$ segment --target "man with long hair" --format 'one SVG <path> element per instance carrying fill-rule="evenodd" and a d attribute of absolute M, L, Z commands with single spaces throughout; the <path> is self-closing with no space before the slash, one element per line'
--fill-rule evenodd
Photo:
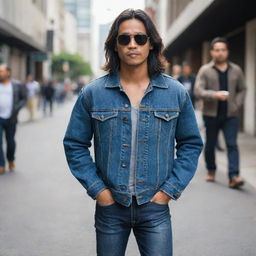
<path fill-rule="evenodd" d="M 164 256 L 172 256 L 172 232 L 168 201 L 178 199 L 196 171 L 198 158 L 202 149 L 202 143 L 190 98 L 183 86 L 172 78 L 162 73 L 163 67 L 161 61 L 162 41 L 153 23 L 145 12 L 139 10 L 127 9 L 120 14 L 113 23 L 105 43 L 106 61 L 104 68 L 109 74 L 90 83 L 83 88 L 74 107 L 64 140 L 65 151 L 68 163 L 72 173 L 84 187 L 92 198 L 96 200 L 95 224 L 97 241 L 97 255 L 108 256 L 124 256 L 130 232 L 132 228 L 136 238 L 141 255 Z M 93 162 L 88 149 L 91 145 L 92 135 L 94 139 L 95 162 Z M 175 160 L 175 140 L 177 151 Z"/>

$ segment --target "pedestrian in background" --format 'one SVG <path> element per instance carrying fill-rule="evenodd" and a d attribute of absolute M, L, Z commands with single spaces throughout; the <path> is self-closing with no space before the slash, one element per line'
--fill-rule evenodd
<path fill-rule="evenodd" d="M 195 74 L 192 73 L 192 69 L 191 65 L 187 62 L 183 62 L 182 66 L 182 70 L 181 74 L 177 79 L 178 81 L 182 83 L 185 88 L 188 92 L 192 102 L 192 103 L 195 108 L 195 104 L 194 87 L 196 77 Z"/>
<path fill-rule="evenodd" d="M 165 55 L 166 53 L 164 50 L 162 57 L 161 56 L 161 61 L 163 65 L 164 69 L 164 73 L 168 74 L 169 73 L 170 63 L 166 57 Z"/>
<path fill-rule="evenodd" d="M 228 58 L 229 54 L 228 43 L 226 39 L 217 37 L 211 43 L 211 48 L 210 53 L 212 57 L 212 62 L 201 67 L 197 76 L 195 87 L 195 95 L 203 100 L 203 117 L 206 128 L 205 160 L 208 173 L 207 172 L 206 181 L 215 182 L 215 173 L 217 169 L 215 158 L 215 148 L 219 131 L 223 130 L 225 140 L 227 148 L 229 187 L 232 188 L 238 188 L 244 184 L 244 180 L 239 176 L 240 172 L 239 165 L 239 152 L 237 142 L 237 137 L 239 129 L 239 122 L 238 118 L 239 110 L 243 104 L 246 90 L 243 73 L 239 66 L 231 62 Z"/>
<path fill-rule="evenodd" d="M 172 74 L 171 72 L 172 77 L 176 79 L 180 76 L 181 72 L 181 66 L 177 64 L 176 64 L 172 66 Z"/>
<path fill-rule="evenodd" d="M 82 90 L 74 107 L 64 140 L 65 151 L 68 163 L 72 173 L 84 187 L 92 198 L 96 200 L 95 222 L 98 256 L 124 256 L 130 233 L 132 229 L 136 238 L 141 255 L 156 256 L 172 256 L 172 232 L 169 208 L 168 204 L 171 199 L 177 200 L 195 173 L 199 156 L 202 149 L 202 142 L 196 121 L 193 108 L 187 92 L 176 80 L 162 73 L 165 69 L 161 62 L 162 41 L 153 23 L 146 13 L 141 10 L 128 9 L 122 12 L 113 23 L 105 43 L 106 59 L 105 71 L 109 74 L 90 83 Z M 93 162 L 88 149 L 91 145 L 92 136 L 94 137 L 95 155 L 95 163 Z M 174 159 L 175 149 L 176 140 L 177 157 Z"/>
<path fill-rule="evenodd" d="M 55 87 L 55 100 L 58 106 L 59 105 L 60 105 L 64 103 L 66 96 L 66 94 L 64 82 L 63 82 L 59 80 L 59 81 L 56 82 Z"/>
<path fill-rule="evenodd" d="M 27 78 L 26 86 L 27 90 L 27 106 L 29 113 L 29 121 L 33 121 L 35 118 L 37 112 L 38 104 L 39 100 L 40 86 L 38 82 L 33 79 L 35 78 L 31 75 L 28 75 Z"/>
<path fill-rule="evenodd" d="M 24 87 L 18 82 L 11 79 L 11 70 L 6 64 L 1 64 L 0 67 L 0 174 L 3 174 L 5 171 L 5 159 L 3 147 L 3 135 L 5 132 L 7 150 L 6 151 L 6 157 L 8 161 L 8 166 L 10 171 L 15 171 L 15 147 L 16 149 L 15 137 L 17 121 L 17 117 L 20 109 L 25 105 L 26 101 L 26 91 Z"/>
<path fill-rule="evenodd" d="M 43 108 L 44 116 L 45 114 L 46 116 L 48 107 L 49 107 L 49 112 L 51 116 L 53 113 L 53 104 L 54 100 L 55 92 L 54 84 L 52 80 L 51 80 L 47 82 L 47 83 L 43 88 L 42 92 L 43 102 Z"/>

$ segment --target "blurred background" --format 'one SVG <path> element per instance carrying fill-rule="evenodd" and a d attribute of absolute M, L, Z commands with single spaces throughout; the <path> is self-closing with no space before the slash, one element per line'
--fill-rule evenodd
<path fill-rule="evenodd" d="M 240 112 L 240 126 L 239 143 L 241 155 L 241 174 L 246 180 L 245 189 L 238 191 L 231 191 L 227 189 L 225 144 L 221 141 L 224 151 L 217 152 L 219 167 L 219 181 L 214 185 L 205 184 L 203 177 L 205 173 L 204 162 L 200 160 L 198 173 L 182 199 L 171 205 L 174 224 L 174 255 L 215 256 L 256 256 L 256 250 L 256 124 L 256 0 L 131 0 L 127 1 L 109 0 L 0 0 L 0 62 L 9 65 L 12 70 L 12 79 L 27 83 L 27 78 L 30 74 L 39 87 L 37 93 L 38 101 L 35 116 L 31 119 L 29 110 L 25 107 L 20 111 L 17 135 L 17 170 L 13 173 L 8 172 L 0 177 L 0 256 L 75 255 L 95 256 L 95 237 L 93 224 L 94 202 L 86 194 L 84 190 L 70 174 L 65 160 L 62 141 L 77 92 L 91 80 L 103 75 L 102 67 L 104 63 L 104 43 L 111 25 L 118 14 L 128 8 L 143 9 L 150 15 L 157 27 L 165 45 L 166 73 L 173 75 L 174 66 L 187 62 L 191 64 L 192 71 L 195 75 L 201 66 L 211 60 L 209 53 L 211 40 L 218 36 L 225 36 L 229 42 L 230 60 L 238 64 L 244 72 L 247 89 L 245 104 Z M 134 236 L 129 242 L 127 256 L 139 255 Z M 200 101 L 197 108 L 198 121 L 203 135 L 204 129 L 200 116 Z M 51 104 L 47 104 L 45 87 L 49 85 L 53 89 L 48 92 Z"/>

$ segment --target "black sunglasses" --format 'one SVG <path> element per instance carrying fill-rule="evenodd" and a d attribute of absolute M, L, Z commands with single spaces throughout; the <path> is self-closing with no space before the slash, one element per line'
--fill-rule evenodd
<path fill-rule="evenodd" d="M 131 37 L 134 37 L 135 42 L 139 45 L 145 45 L 147 42 L 149 38 L 146 34 L 137 34 L 133 35 L 127 34 L 122 34 L 117 37 L 117 40 L 120 45 L 124 45 L 124 46 L 129 44 L 131 40 Z"/>

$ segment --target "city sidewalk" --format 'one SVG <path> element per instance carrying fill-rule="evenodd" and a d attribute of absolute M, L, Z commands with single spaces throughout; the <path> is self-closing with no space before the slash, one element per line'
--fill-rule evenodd
<path fill-rule="evenodd" d="M 241 175 L 248 183 L 256 188 L 256 137 L 251 136 L 244 133 L 240 133 L 238 137 L 238 143 L 240 154 L 240 167 Z M 226 150 L 223 152 L 217 151 L 217 160 L 219 164 L 222 168 L 220 169 L 226 171 L 227 161 L 227 152 Z M 224 142 L 222 142 L 222 145 L 224 145 Z"/>

